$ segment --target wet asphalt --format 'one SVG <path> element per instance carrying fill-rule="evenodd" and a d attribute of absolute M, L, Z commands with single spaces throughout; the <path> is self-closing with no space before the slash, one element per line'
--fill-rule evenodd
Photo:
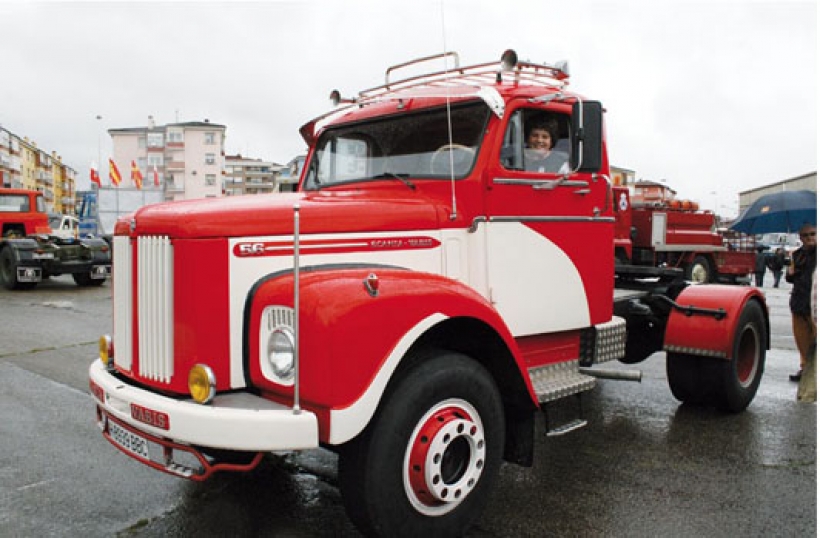
<path fill-rule="evenodd" d="M 798 367 L 787 306 L 789 287 L 772 289 L 770 274 L 762 291 L 766 292 L 772 326 L 772 344 L 759 393 L 746 412 L 735 415 L 679 405 L 668 389 L 662 352 L 641 364 L 623 368 L 643 370 L 642 383 L 603 380 L 583 399 L 589 426 L 565 436 L 547 439 L 539 420 L 534 467 L 528 469 L 504 464 L 483 515 L 466 535 L 474 537 L 642 536 L 817 536 L 816 405 L 796 402 L 796 385 L 787 379 Z M 155 472 L 125 457 L 103 439 L 94 423 L 93 404 L 87 390 L 87 368 L 96 353 L 96 337 L 110 331 L 110 287 L 78 289 L 70 278 L 58 277 L 29 292 L 0 291 L 0 536 L 272 536 L 305 537 L 359 536 L 345 515 L 337 486 L 335 455 L 324 450 L 269 456 L 254 473 L 217 475 L 206 483 L 194 483 Z"/>

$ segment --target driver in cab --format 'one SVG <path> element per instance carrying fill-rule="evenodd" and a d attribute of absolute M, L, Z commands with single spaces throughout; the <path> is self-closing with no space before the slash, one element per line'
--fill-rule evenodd
<path fill-rule="evenodd" d="M 524 151 L 525 161 L 525 170 L 544 173 L 550 172 L 557 173 L 568 173 L 568 153 L 555 149 L 555 144 L 557 140 L 558 124 L 553 120 L 535 120 L 529 127 L 526 138 L 527 146 Z"/>

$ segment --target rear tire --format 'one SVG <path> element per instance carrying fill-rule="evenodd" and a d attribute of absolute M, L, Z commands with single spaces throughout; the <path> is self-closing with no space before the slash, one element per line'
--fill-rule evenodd
<path fill-rule="evenodd" d="M 500 467 L 504 442 L 504 413 L 501 398 L 493 379 L 483 366 L 463 355 L 444 352 L 413 367 L 388 391 L 371 423 L 361 435 L 341 449 L 339 464 L 339 480 L 345 506 L 349 516 L 364 534 L 372 536 L 461 536 L 482 510 Z"/>
<path fill-rule="evenodd" d="M 75 282 L 78 286 L 85 287 L 96 287 L 100 286 L 104 283 L 106 279 L 97 279 L 91 278 L 90 273 L 73 273 L 72 276 Z"/>
<path fill-rule="evenodd" d="M 740 316 L 733 342 L 732 359 L 728 360 L 675 353 L 667 353 L 667 375 L 670 388 L 674 396 L 684 404 L 703 405 L 713 405 L 722 411 L 737 413 L 746 409 L 756 395 L 764 371 L 767 336 L 767 327 L 763 308 L 758 302 L 752 300 L 745 304 Z"/>
<path fill-rule="evenodd" d="M 701 284 L 705 284 L 715 281 L 714 274 L 710 261 L 707 257 L 699 255 L 695 257 L 692 263 L 688 267 L 686 272 L 687 279 L 693 282 Z"/>
<path fill-rule="evenodd" d="M 676 353 L 668 353 L 666 362 L 668 383 L 674 397 L 685 404 L 694 405 L 701 405 L 708 403 L 710 390 L 708 386 L 708 381 L 703 374 L 704 370 L 702 363 L 703 357 Z"/>
<path fill-rule="evenodd" d="M 766 353 L 767 329 L 763 307 L 756 301 L 747 301 L 741 314 L 734 340 L 732 357 L 731 361 L 717 363 L 718 379 L 715 405 L 722 410 L 735 413 L 745 410 L 756 395 L 764 370 Z"/>

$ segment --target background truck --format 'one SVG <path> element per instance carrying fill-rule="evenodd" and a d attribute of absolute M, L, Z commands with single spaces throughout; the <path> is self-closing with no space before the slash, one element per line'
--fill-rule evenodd
<path fill-rule="evenodd" d="M 164 194 L 162 190 L 146 189 L 138 189 L 134 187 L 101 187 L 91 190 L 77 192 L 77 216 L 79 220 L 79 231 L 81 236 L 98 236 L 109 240 L 112 236 L 117 219 L 131 213 L 144 206 L 164 201 Z"/>
<path fill-rule="evenodd" d="M 2 233 L 0 240 L 0 281 L 7 289 L 30 289 L 43 279 L 70 273 L 79 286 L 98 286 L 105 282 L 111 271 L 111 250 L 108 243 L 98 238 L 79 238 L 72 234 L 64 237 L 54 233 L 49 225 L 49 219 L 42 196 L 38 191 L 1 188 L 0 193 L 0 226 Z"/>
<path fill-rule="evenodd" d="M 640 372 L 601 366 L 608 361 L 636 363 L 664 349 L 671 392 L 682 401 L 739 413 L 756 395 L 769 343 L 768 313 L 763 295 L 752 287 L 688 284 L 678 268 L 615 267 L 613 253 L 615 220 L 601 104 L 569 91 L 566 67 L 519 62 L 509 50 L 497 61 L 395 80 L 396 65 L 386 71 L 386 84 L 337 101 L 347 104 L 302 126 L 301 132 L 310 149 L 297 193 L 167 203 L 145 207 L 117 222 L 114 238 L 113 336 L 100 338 L 100 357 L 89 366 L 90 386 L 102 435 L 121 451 L 153 469 L 200 481 L 219 471 L 253 470 L 266 452 L 326 448 L 339 453 L 338 481 L 349 517 L 367 534 L 385 536 L 460 536 L 480 512 L 503 461 L 528 466 L 533 462 L 536 418 L 546 419 L 548 436 L 559 436 L 587 425 L 580 399 L 602 378 L 638 379 Z M 543 125 L 568 152 L 567 173 L 527 170 L 526 141 L 532 124 Z M 442 59 L 435 55 L 403 66 Z"/>
<path fill-rule="evenodd" d="M 638 182 L 633 185 L 634 192 L 630 193 L 628 187 L 615 186 L 616 224 L 615 254 L 616 263 L 655 267 L 672 267 L 681 269 L 688 280 L 698 283 L 722 282 L 748 284 L 755 267 L 755 241 L 753 236 L 732 232 L 719 228 L 714 212 L 700 210 L 696 202 L 676 199 L 671 189 L 661 184 L 650 182 Z"/>

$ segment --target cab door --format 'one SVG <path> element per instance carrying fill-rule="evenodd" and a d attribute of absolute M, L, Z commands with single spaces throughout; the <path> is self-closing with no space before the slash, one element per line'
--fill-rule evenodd
<path fill-rule="evenodd" d="M 523 101 L 509 105 L 495 150 L 498 157 L 487 167 L 484 229 L 487 259 L 487 275 L 490 298 L 509 324 L 514 335 L 521 336 L 576 329 L 609 320 L 611 316 L 614 275 L 613 218 L 609 180 L 603 172 L 608 170 L 602 143 L 596 143 L 601 155 L 593 171 L 579 163 L 585 135 L 576 110 L 569 103 L 554 103 L 548 107 Z M 534 126 L 548 124 L 553 138 L 550 154 L 561 151 L 566 157 L 566 165 L 556 170 L 556 156 L 542 160 L 549 165 L 535 168 L 530 165 L 528 138 Z"/>

